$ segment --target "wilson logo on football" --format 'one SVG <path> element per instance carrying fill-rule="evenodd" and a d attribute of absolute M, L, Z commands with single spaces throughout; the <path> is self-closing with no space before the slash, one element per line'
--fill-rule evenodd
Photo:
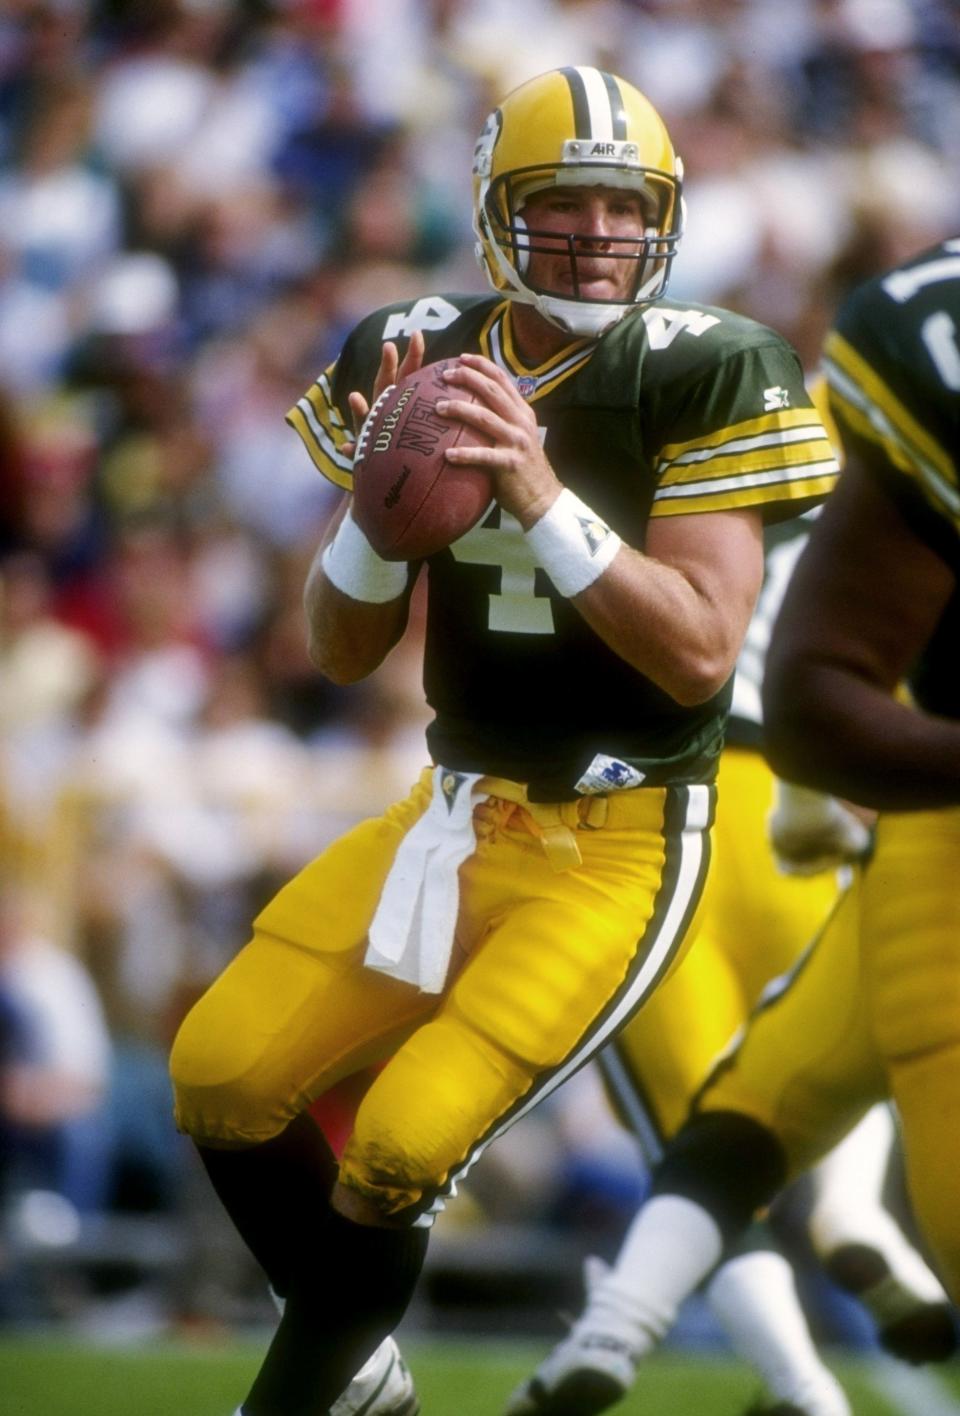
<path fill-rule="evenodd" d="M 408 388 L 400 395 L 395 406 L 386 416 L 373 444 L 373 451 L 379 453 L 385 452 L 389 449 L 393 434 L 401 418 L 403 408 L 413 394 L 413 389 Z"/>

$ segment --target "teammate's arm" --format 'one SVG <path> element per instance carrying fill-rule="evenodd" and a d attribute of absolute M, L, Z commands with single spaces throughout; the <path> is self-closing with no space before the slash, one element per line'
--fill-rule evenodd
<path fill-rule="evenodd" d="M 724 684 L 732 672 L 764 576 L 761 516 L 752 509 L 658 519 L 649 526 L 646 553 L 623 545 L 599 578 L 570 599 L 592 628 L 619 655 L 682 704 L 689 706 L 709 700 Z M 552 507 L 563 489 L 541 447 L 535 416 L 502 370 L 481 356 L 463 355 L 460 367 L 449 374 L 452 397 L 446 412 L 492 437 L 493 447 L 448 450 L 449 460 L 485 466 L 495 478 L 498 500 L 529 532 Z M 457 386 L 474 391 L 482 401 L 478 405 L 457 400 Z"/>
<path fill-rule="evenodd" d="M 838 486 L 817 522 L 791 580 L 768 652 L 764 690 L 764 715 L 768 757 L 780 775 L 878 809 L 909 810 L 960 802 L 960 723 L 921 712 L 895 699 L 894 690 L 932 633 L 956 585 L 954 575 L 943 559 L 913 533 L 891 498 L 852 453 Z"/>
<path fill-rule="evenodd" d="M 304 593 L 310 659 L 326 677 L 339 684 L 356 682 L 376 669 L 403 634 L 408 619 L 410 591 L 416 578 L 404 563 L 382 561 L 372 549 L 350 515 L 351 497 L 346 495 L 330 521 L 308 572 Z M 421 366 L 424 350 L 423 333 L 415 332 L 401 361 L 395 343 L 385 342 L 372 393 L 373 402 L 385 388 Z M 348 398 L 355 429 L 359 429 L 370 407 L 364 393 L 352 390 Z M 354 445 L 345 443 L 343 451 L 352 456 Z"/>

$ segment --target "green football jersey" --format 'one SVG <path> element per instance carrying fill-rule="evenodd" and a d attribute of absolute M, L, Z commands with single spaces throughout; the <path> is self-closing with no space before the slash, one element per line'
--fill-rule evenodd
<path fill-rule="evenodd" d="M 799 517 L 775 523 L 764 530 L 764 575 L 762 585 L 735 668 L 732 698 L 725 740 L 734 745 L 762 749 L 763 743 L 762 685 L 766 659 L 774 624 L 793 570 L 805 545 L 819 509 L 815 509 Z"/>
<path fill-rule="evenodd" d="M 349 490 L 352 466 L 341 450 L 348 437 L 347 394 L 357 388 L 369 397 L 386 338 L 403 344 L 416 329 L 424 330 L 427 362 L 469 351 L 481 352 L 507 371 L 536 410 L 546 453 L 559 478 L 634 547 L 643 548 L 651 518 L 756 507 L 771 521 L 797 514 L 822 499 L 838 470 L 827 435 L 805 388 L 797 356 L 779 335 L 752 321 L 719 309 L 662 301 L 625 319 L 597 340 L 577 340 L 537 367 L 526 366 L 512 341 L 508 302 L 499 298 L 444 295 L 379 310 L 356 326 L 339 357 L 287 416 L 323 473 Z M 684 708 L 609 649 L 551 584 L 513 517 L 493 503 L 483 522 L 430 560 L 424 686 L 435 717 L 427 736 L 433 760 L 455 769 L 491 773 L 530 783 L 537 796 L 569 796 L 598 755 L 631 766 L 648 783 L 687 783 L 712 779 L 730 700 L 731 684 L 705 705 Z"/>
<path fill-rule="evenodd" d="M 938 552 L 957 574 L 960 570 L 960 238 L 941 243 L 894 270 L 858 288 L 841 309 L 824 347 L 824 366 L 830 392 L 830 405 L 845 446 L 861 448 L 864 464 L 889 493 L 915 534 Z M 956 667 L 960 606 L 955 595 L 910 682 L 916 699 L 926 710 L 960 718 L 960 679 Z"/>

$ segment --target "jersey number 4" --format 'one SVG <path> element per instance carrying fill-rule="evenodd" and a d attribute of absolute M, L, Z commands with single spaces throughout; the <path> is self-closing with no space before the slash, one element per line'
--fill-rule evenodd
<path fill-rule="evenodd" d="M 524 634 L 552 634 L 556 630 L 550 598 L 535 593 L 535 580 L 538 564 L 530 550 L 519 522 L 511 514 L 500 508 L 498 526 L 479 524 L 449 547 L 455 558 L 463 563 L 493 566 L 500 569 L 500 588 L 488 596 L 488 627 L 491 631 Z"/>

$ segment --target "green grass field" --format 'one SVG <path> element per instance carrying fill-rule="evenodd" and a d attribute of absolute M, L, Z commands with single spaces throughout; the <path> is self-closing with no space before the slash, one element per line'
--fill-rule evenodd
<path fill-rule="evenodd" d="M 144 1349 L 79 1347 L 39 1338 L 0 1340 L 0 1413 L 4 1416 L 231 1416 L 263 1352 L 263 1345 L 237 1342 L 196 1347 L 159 1342 Z M 531 1368 L 544 1349 L 497 1342 L 442 1344 L 418 1340 L 404 1344 L 422 1397 L 423 1416 L 499 1416 L 507 1393 Z M 632 1394 L 615 1411 L 620 1416 L 742 1416 L 757 1391 L 753 1376 L 734 1362 L 662 1354 L 650 1361 Z M 905 1368 L 845 1359 L 833 1364 L 847 1390 L 856 1416 L 960 1416 L 960 1373 L 917 1374 Z"/>

